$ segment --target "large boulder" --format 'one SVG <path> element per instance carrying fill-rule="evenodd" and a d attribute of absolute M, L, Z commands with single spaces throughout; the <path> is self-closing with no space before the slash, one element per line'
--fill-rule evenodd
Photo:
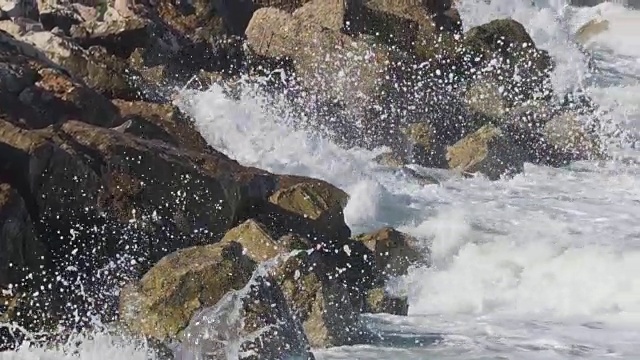
<path fill-rule="evenodd" d="M 502 93 L 505 100 L 509 103 L 522 103 L 532 98 L 545 98 L 549 96 L 551 90 L 549 76 L 550 72 L 554 67 L 553 61 L 547 51 L 538 49 L 523 25 L 512 19 L 496 19 L 485 24 L 469 29 L 464 35 L 463 45 L 472 51 L 476 57 L 482 59 L 484 66 L 490 69 L 482 72 L 481 81 L 486 81 L 485 78 L 503 88 Z"/>
<path fill-rule="evenodd" d="M 176 339 L 199 309 L 214 306 L 230 291 L 243 288 L 251 277 L 256 265 L 252 260 L 242 254 L 242 248 L 236 243 L 192 247 L 180 250 L 165 257 L 152 267 L 139 282 L 123 289 L 120 302 L 120 318 L 134 332 L 162 340 Z"/>
<path fill-rule="evenodd" d="M 473 133 L 467 136 L 448 148 L 447 153 L 447 157 L 450 169 L 455 169 L 461 171 L 465 174 L 471 174 L 480 173 L 492 180 L 497 180 L 502 176 L 522 172 L 524 168 L 524 163 L 526 160 L 526 155 L 523 149 L 516 145 L 501 129 L 491 125 L 485 125 Z"/>
<path fill-rule="evenodd" d="M 305 87 L 309 89 L 321 89 L 328 92 L 332 98 L 341 99 L 354 106 L 360 102 L 372 100 L 375 96 L 378 87 L 385 79 L 385 75 L 389 75 L 389 53 L 383 48 L 375 48 L 363 41 L 354 39 L 330 27 L 325 27 L 317 22 L 306 19 L 306 6 L 311 6 L 315 3 L 308 3 L 292 15 L 275 8 L 264 8 L 256 11 L 246 30 L 247 44 L 258 55 L 275 58 L 292 58 L 296 73 Z"/>
<path fill-rule="evenodd" d="M 219 241 L 226 232 L 240 222 L 251 217 L 267 203 L 270 195 L 282 188 L 289 188 L 300 182 L 312 182 L 328 188 L 327 183 L 298 177 L 273 175 L 257 169 L 244 167 L 212 149 L 203 153 L 175 147 L 163 142 L 146 140 L 108 128 L 100 128 L 84 123 L 71 121 L 41 130 L 24 130 L 6 121 L 0 121 L 0 162 L 3 166 L 1 174 L 10 185 L 18 189 L 37 225 L 36 233 L 47 246 L 45 258 L 47 273 L 60 275 L 55 287 L 42 290 L 42 298 L 53 297 L 47 310 L 50 317 L 76 322 L 74 312 L 94 311 L 98 303 L 106 322 L 114 315 L 114 300 L 105 287 L 126 280 L 147 269 L 160 258 L 177 249 Z M 83 277 L 86 294 L 92 294 L 93 303 L 73 296 L 78 273 Z"/>
<path fill-rule="evenodd" d="M 333 0 L 327 3 L 309 2 L 291 14 L 275 8 L 261 8 L 255 12 L 246 30 L 247 44 L 252 56 L 283 63 L 282 68 L 293 68 L 291 72 L 285 72 L 289 79 L 301 93 L 302 98 L 295 100 L 296 107 L 311 119 L 319 118 L 315 125 L 328 128 L 336 133 L 338 138 L 348 146 L 374 147 L 380 145 L 390 145 L 398 135 L 398 129 L 393 125 L 400 121 L 400 117 L 391 117 L 382 122 L 378 120 L 391 108 L 402 61 L 403 54 L 391 50 L 387 44 L 376 44 L 372 36 L 365 35 L 352 37 L 335 28 L 343 20 L 333 20 L 335 8 L 328 5 L 343 3 Z M 321 7 L 324 11 L 315 11 L 313 7 Z M 324 121 L 326 117 L 339 120 Z M 333 27 L 325 22 L 336 22 Z M 327 18 L 321 17 L 327 11 Z M 345 13 L 338 12 L 339 18 Z"/>
<path fill-rule="evenodd" d="M 0 183 L 0 323 L 18 323 L 30 330 L 44 330 L 45 319 L 41 316 L 47 305 L 45 299 L 31 296 L 43 283 L 43 271 L 45 267 L 45 256 L 46 250 L 44 245 L 37 236 L 34 224 L 27 204 L 16 189 L 7 183 Z M 13 333 L 11 329 L 0 328 L 0 351 L 6 348 L 15 346 L 15 340 L 20 338 L 21 334 Z"/>
<path fill-rule="evenodd" d="M 0 0 L 0 11 L 4 13 L 8 16 L 12 18 L 25 18 L 38 19 L 38 0 Z"/>
<path fill-rule="evenodd" d="M 159 29 L 157 27 L 153 21 L 141 16 L 134 16 L 126 17 L 120 16 L 111 8 L 109 8 L 102 19 L 96 18 L 75 24 L 70 27 L 69 32 L 72 39 L 81 46 L 86 49 L 92 46 L 97 46 L 104 47 L 109 53 L 121 58 L 127 58 L 137 48 L 157 48 L 165 50 L 172 50 L 176 51 L 174 44 L 171 44 L 172 37 Z"/>
<path fill-rule="evenodd" d="M 60 30 L 65 34 L 69 34 L 72 27 L 79 24 L 96 20 L 99 15 L 97 8 L 76 2 L 72 3 L 62 3 L 50 0 L 39 4 L 39 20 L 45 30 L 50 31 L 56 28 Z"/>

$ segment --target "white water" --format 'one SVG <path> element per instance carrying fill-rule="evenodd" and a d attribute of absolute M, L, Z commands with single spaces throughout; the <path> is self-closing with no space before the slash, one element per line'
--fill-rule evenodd
<path fill-rule="evenodd" d="M 262 99 L 246 95 L 240 103 L 225 99 L 219 88 L 191 97 L 190 108 L 208 142 L 242 163 L 281 173 L 291 173 L 323 178 L 349 191 L 351 198 L 344 215 L 355 233 L 391 224 L 431 244 L 434 266 L 429 269 L 416 269 L 400 284 L 410 295 L 410 317 L 374 317 L 379 328 L 419 343 L 431 338 L 433 333 L 444 334 L 442 342 L 425 346 L 390 345 L 386 347 L 363 346 L 333 349 L 316 353 L 320 359 L 607 359 L 613 358 L 640 359 L 640 183 L 639 152 L 627 149 L 618 153 L 629 162 L 578 163 L 562 170 L 527 165 L 525 173 L 512 179 L 492 182 L 481 179 L 463 180 L 439 171 L 436 175 L 445 179 L 441 185 L 424 186 L 371 162 L 375 152 L 342 149 L 315 135 L 291 130 L 289 120 L 268 115 L 261 110 Z M 559 91 L 584 87 L 600 104 L 613 108 L 613 119 L 631 129 L 640 126 L 640 13 L 609 4 L 580 9 L 565 8 L 561 0 L 538 1 L 534 8 L 528 0 L 493 0 L 489 6 L 481 0 L 462 0 L 461 11 L 466 27 L 509 15 L 525 25 L 539 46 L 549 51 L 558 64 L 553 81 Z M 611 19 L 611 29 L 588 46 L 595 51 L 600 74 L 589 75 L 584 57 L 570 36 L 582 24 L 598 15 Z M 89 342 L 79 359 L 141 358 L 140 351 L 106 346 L 102 349 Z M 42 356 L 32 350 L 16 355 L 0 355 L 0 359 L 66 359 L 71 357 L 57 352 Z"/>

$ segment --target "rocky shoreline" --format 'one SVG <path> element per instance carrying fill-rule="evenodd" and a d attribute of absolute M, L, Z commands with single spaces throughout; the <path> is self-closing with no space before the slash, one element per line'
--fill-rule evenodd
<path fill-rule="evenodd" d="M 446 0 L 271 0 L 174 2 L 167 0 L 110 3 L 4 0 L 0 8 L 0 323 L 16 323 L 28 331 L 45 331 L 54 335 L 90 327 L 97 321 L 116 324 L 134 336 L 184 344 L 184 352 L 205 350 L 212 354 L 229 354 L 231 343 L 240 358 L 277 358 L 286 355 L 314 358 L 309 349 L 371 342 L 376 337 L 359 323 L 360 313 L 408 314 L 407 300 L 384 290 L 387 280 L 405 274 L 410 266 L 429 266 L 429 252 L 418 240 L 388 227 L 369 234 L 352 234 L 342 215 L 349 195 L 325 181 L 264 171 L 242 165 L 208 145 L 188 116 L 175 105 L 176 88 L 204 90 L 213 83 L 227 88 L 236 79 L 272 79 L 261 84 L 270 95 L 284 96 L 292 111 L 307 120 L 310 131 L 324 131 L 342 146 L 389 147 L 377 161 L 394 169 L 410 163 L 496 179 L 523 171 L 526 162 L 557 167 L 576 160 L 605 158 L 606 152 L 597 135 L 598 119 L 583 120 L 594 112 L 588 100 L 557 102 L 548 77 L 554 66 L 547 52 L 537 48 L 523 26 L 512 19 L 500 19 L 465 31 L 454 3 Z M 0 349 L 12 349 L 25 335 L 21 331 L 0 330 Z M 193 338 L 205 327 L 216 334 L 195 346 Z"/>

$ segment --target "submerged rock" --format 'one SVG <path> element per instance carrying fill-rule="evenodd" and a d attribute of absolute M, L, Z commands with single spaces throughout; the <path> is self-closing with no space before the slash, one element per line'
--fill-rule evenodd
<path fill-rule="evenodd" d="M 379 287 L 369 290 L 367 293 L 367 307 L 365 311 L 369 313 L 376 314 L 383 313 L 395 315 L 407 316 L 409 307 L 407 297 L 401 297 L 390 295 L 383 287 Z"/>
<path fill-rule="evenodd" d="M 363 243 L 375 255 L 375 263 L 380 275 L 387 278 L 405 275 L 411 265 L 422 264 L 429 265 L 429 254 L 428 249 L 421 249 L 416 238 L 400 232 L 392 228 L 386 227 L 374 232 L 360 235 L 355 238 L 355 240 Z"/>
<path fill-rule="evenodd" d="M 526 158 L 524 151 L 512 142 L 512 140 L 499 129 L 491 125 L 485 125 L 474 133 L 469 135 L 452 146 L 448 148 L 447 155 L 450 169 L 456 169 L 468 174 L 480 173 L 492 180 L 497 180 L 502 176 L 517 173 L 523 171 Z"/>
<path fill-rule="evenodd" d="M 270 196 L 269 201 L 273 204 L 287 211 L 309 220 L 317 229 L 322 229 L 333 241 L 350 237 L 350 228 L 345 224 L 343 210 L 348 200 L 348 195 L 342 190 L 330 184 L 318 182 L 302 182 L 289 187 L 283 188 Z"/>
<path fill-rule="evenodd" d="M 591 39 L 603 33 L 608 30 L 610 25 L 608 20 L 604 19 L 593 19 L 586 23 L 582 26 L 576 31 L 575 36 L 577 42 L 582 45 L 586 45 Z"/>
<path fill-rule="evenodd" d="M 569 112 L 565 112 L 555 116 L 547 122 L 544 128 L 543 133 L 547 142 L 561 155 L 557 158 L 563 157 L 567 160 L 588 160 L 602 158 L 603 156 L 602 145 L 596 131 L 589 129 L 589 124 L 581 120 L 580 114 Z"/>

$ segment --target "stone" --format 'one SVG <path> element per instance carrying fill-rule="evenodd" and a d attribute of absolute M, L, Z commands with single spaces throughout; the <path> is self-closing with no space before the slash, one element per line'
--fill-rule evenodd
<path fill-rule="evenodd" d="M 92 46 L 100 46 L 105 48 L 109 54 L 112 54 L 120 58 L 127 58 L 137 48 L 151 48 L 158 47 L 166 51 L 169 50 L 177 51 L 176 44 L 172 44 L 172 38 L 165 32 L 160 32 L 160 34 L 155 34 L 154 22 L 141 16 L 124 17 L 116 15 L 110 16 L 114 11 L 105 13 L 106 18 L 102 21 L 95 20 L 84 22 L 71 27 L 70 32 L 72 39 L 82 47 L 86 49 Z"/>
<path fill-rule="evenodd" d="M 58 3 L 48 2 L 41 5 L 39 9 L 39 18 L 44 30 L 51 31 L 56 28 L 60 29 L 64 34 L 69 35 L 72 26 L 91 21 L 95 21 L 98 16 L 97 10 L 95 8 L 78 3 L 70 3 L 64 4 Z"/>
<path fill-rule="evenodd" d="M 120 120 L 117 110 L 108 100 L 85 84 L 75 79 L 57 65 L 52 62 L 40 51 L 30 44 L 20 41 L 0 30 L 0 71 L 3 75 L 0 81 L 0 114 L 6 119 L 24 128 L 42 128 L 70 118 L 102 126 L 111 126 Z"/>
<path fill-rule="evenodd" d="M 422 249 L 419 245 L 417 239 L 394 229 L 389 227 L 385 227 L 374 232 L 360 235 L 355 238 L 355 240 L 363 243 L 375 255 L 375 263 L 379 273 L 383 277 L 388 278 L 406 275 L 410 266 L 419 264 L 428 265 L 430 253 L 427 248 Z"/>
<path fill-rule="evenodd" d="M 366 312 L 373 314 L 377 314 L 384 313 L 394 315 L 407 316 L 409 307 L 407 298 L 394 296 L 390 294 L 382 287 L 378 287 L 368 291 L 367 296 L 367 308 Z"/>
<path fill-rule="evenodd" d="M 276 282 L 281 288 L 293 313 L 294 318 L 302 323 L 306 335 L 312 347 L 321 348 L 362 343 L 367 335 L 358 318 L 359 311 L 353 305 L 348 291 L 341 283 L 334 278 L 327 276 L 327 266 L 319 254 L 303 252 L 290 258 L 277 268 L 274 275 Z"/>
<path fill-rule="evenodd" d="M 322 27 L 339 32 L 351 32 L 356 29 L 349 28 L 356 23 L 355 13 L 358 11 L 358 2 L 351 0 L 310 0 L 298 8 L 293 13 L 293 17 L 300 22 L 309 24 L 313 23 Z"/>
<path fill-rule="evenodd" d="M 444 1 L 398 0 L 391 1 L 383 0 L 371 0 L 363 3 L 362 27 L 365 33 L 373 35 L 382 42 L 400 47 L 418 56 L 421 61 L 432 59 L 437 55 L 443 53 L 441 43 L 453 40 L 452 35 L 461 32 L 461 22 L 457 13 L 451 6 L 450 2 Z"/>
<path fill-rule="evenodd" d="M 297 14 L 305 14 L 304 7 L 292 15 L 274 8 L 263 8 L 256 11 L 246 30 L 247 44 L 257 55 L 273 58 L 288 58 L 292 59 L 297 75 L 306 89 L 322 89 L 326 97 L 340 99 L 355 111 L 363 111 L 364 104 L 377 99 L 379 86 L 387 82 L 387 77 L 390 73 L 389 53 L 385 48 L 372 46 L 364 41 L 352 38 L 335 30 L 326 28 Z"/>
<path fill-rule="evenodd" d="M 38 16 L 38 2 L 35 0 L 0 0 L 0 10 L 5 13 L 12 18 L 29 18 L 37 20 Z"/>
<path fill-rule="evenodd" d="M 461 171 L 465 174 L 471 174 L 480 173 L 486 176 L 491 180 L 497 180 L 504 175 L 510 175 L 524 171 L 524 164 L 526 157 L 524 150 L 514 144 L 512 140 L 500 129 L 492 125 L 485 125 L 475 132 L 462 139 L 447 149 L 447 158 L 450 168 Z"/>
<path fill-rule="evenodd" d="M 587 160 L 600 159 L 604 157 L 604 153 L 602 145 L 595 131 L 591 127 L 584 117 L 572 112 L 565 112 L 556 115 L 546 123 L 543 130 L 544 138 L 562 156 L 557 156 L 558 159 L 563 157 L 567 160 Z"/>
<path fill-rule="evenodd" d="M 610 25 L 608 20 L 604 19 L 592 19 L 583 25 L 576 31 L 575 36 L 576 41 L 581 45 L 585 45 L 591 41 L 595 37 L 605 32 L 609 29 Z"/>
<path fill-rule="evenodd" d="M 260 263 L 276 257 L 286 250 L 280 246 L 277 241 L 272 238 L 265 226 L 251 219 L 230 230 L 226 233 L 221 242 L 236 242 L 242 245 L 244 253 L 254 261 Z"/>
<path fill-rule="evenodd" d="M 373 160 L 383 166 L 395 168 L 402 167 L 406 162 L 402 155 L 396 153 L 396 152 L 391 151 L 389 152 L 385 152 L 375 157 Z"/>
<path fill-rule="evenodd" d="M 466 105 L 473 114 L 482 118 L 482 120 L 489 121 L 496 121 L 503 117 L 509 109 L 507 104 L 502 95 L 499 86 L 491 82 L 475 82 L 466 89 L 464 97 Z"/>
<path fill-rule="evenodd" d="M 195 315 L 181 337 L 181 347 L 177 355 L 181 358 L 232 359 L 244 360 L 289 358 L 307 360 L 314 360 L 309 343 L 299 322 L 294 318 L 281 289 L 273 278 L 266 273 L 267 269 L 258 269 L 247 285 L 240 290 L 228 292 L 215 306 L 204 309 Z M 201 334 L 208 334 L 204 339 Z"/>
<path fill-rule="evenodd" d="M 489 67 L 482 72 L 479 81 L 489 76 L 491 82 L 502 88 L 503 98 L 510 104 L 520 104 L 532 99 L 547 98 L 551 90 L 549 75 L 555 66 L 547 51 L 538 49 L 523 25 L 512 19 L 497 19 L 470 29 L 464 35 L 463 46 L 471 51 L 485 63 L 484 67 Z"/>
<path fill-rule="evenodd" d="M 132 135 L 75 121 L 69 121 L 39 130 L 23 129 L 0 119 L 0 163 L 3 167 L 0 175 L 19 190 L 32 214 L 38 214 L 36 234 L 48 245 L 45 258 L 47 273 L 60 275 L 64 281 L 54 281 L 55 286 L 43 290 L 41 296 L 51 298 L 46 319 L 75 322 L 74 312 L 92 311 L 99 304 L 104 321 L 114 320 L 116 308 L 111 293 L 103 290 L 114 282 L 112 276 L 124 281 L 144 272 L 165 255 L 181 248 L 218 242 L 226 232 L 241 221 L 258 215 L 270 196 L 282 188 L 289 188 L 298 183 L 311 182 L 321 187 L 332 188 L 324 182 L 301 177 L 273 175 L 258 169 L 244 167 L 213 149 L 203 153 L 177 147 L 158 141 L 145 140 Z M 84 291 L 94 302 L 71 295 L 78 274 L 87 279 Z M 136 259 L 123 264 L 113 259 Z M 71 266 L 77 270 L 71 273 L 65 270 Z M 112 271 L 110 264 L 118 265 Z"/>
<path fill-rule="evenodd" d="M 422 166 L 429 167 L 441 167 L 445 163 L 444 158 L 444 154 L 443 137 L 438 135 L 438 129 L 428 122 L 424 121 L 407 125 L 403 130 L 408 146 L 408 157 L 411 163 L 415 163 Z"/>
<path fill-rule="evenodd" d="M 120 315 L 123 321 L 133 332 L 161 340 L 176 339 L 189 323 L 198 310 L 216 305 L 229 291 L 242 289 L 249 280 L 256 264 L 243 254 L 241 247 L 236 243 L 220 244 L 193 247 L 180 250 L 163 258 L 144 275 L 138 284 L 131 285 L 122 290 L 120 304 Z"/>
<path fill-rule="evenodd" d="M 122 117 L 125 122 L 118 127 L 124 132 L 146 139 L 156 139 L 161 140 L 178 147 L 196 151 L 205 152 L 209 150 L 209 145 L 196 128 L 194 121 L 176 106 L 169 104 L 161 104 L 137 101 L 112 100 L 113 104 L 118 108 Z"/>
<path fill-rule="evenodd" d="M 286 188 L 282 188 L 269 197 L 269 201 L 273 204 L 289 212 L 302 217 L 310 221 L 316 228 L 323 229 L 325 233 L 330 234 L 334 240 L 343 239 L 350 237 L 350 231 L 344 220 L 343 210 L 348 200 L 348 195 L 342 190 L 336 187 L 326 183 L 306 182 L 302 182 Z"/>
<path fill-rule="evenodd" d="M 6 289 L 9 287 L 18 289 L 24 287 L 23 280 L 30 278 L 37 278 L 44 267 L 45 248 L 36 235 L 32 218 L 27 205 L 16 189 L 7 183 L 0 183 L 0 288 Z"/>
<path fill-rule="evenodd" d="M 22 35 L 18 39 L 31 44 L 41 51 L 55 63 L 68 71 L 73 75 L 83 80 L 91 87 L 107 97 L 134 100 L 145 98 L 145 93 L 151 90 L 152 86 L 148 84 L 143 84 L 139 75 L 124 62 L 111 55 L 101 52 L 99 48 L 95 48 L 90 51 L 86 51 L 71 41 L 49 32 L 39 32 Z"/>

